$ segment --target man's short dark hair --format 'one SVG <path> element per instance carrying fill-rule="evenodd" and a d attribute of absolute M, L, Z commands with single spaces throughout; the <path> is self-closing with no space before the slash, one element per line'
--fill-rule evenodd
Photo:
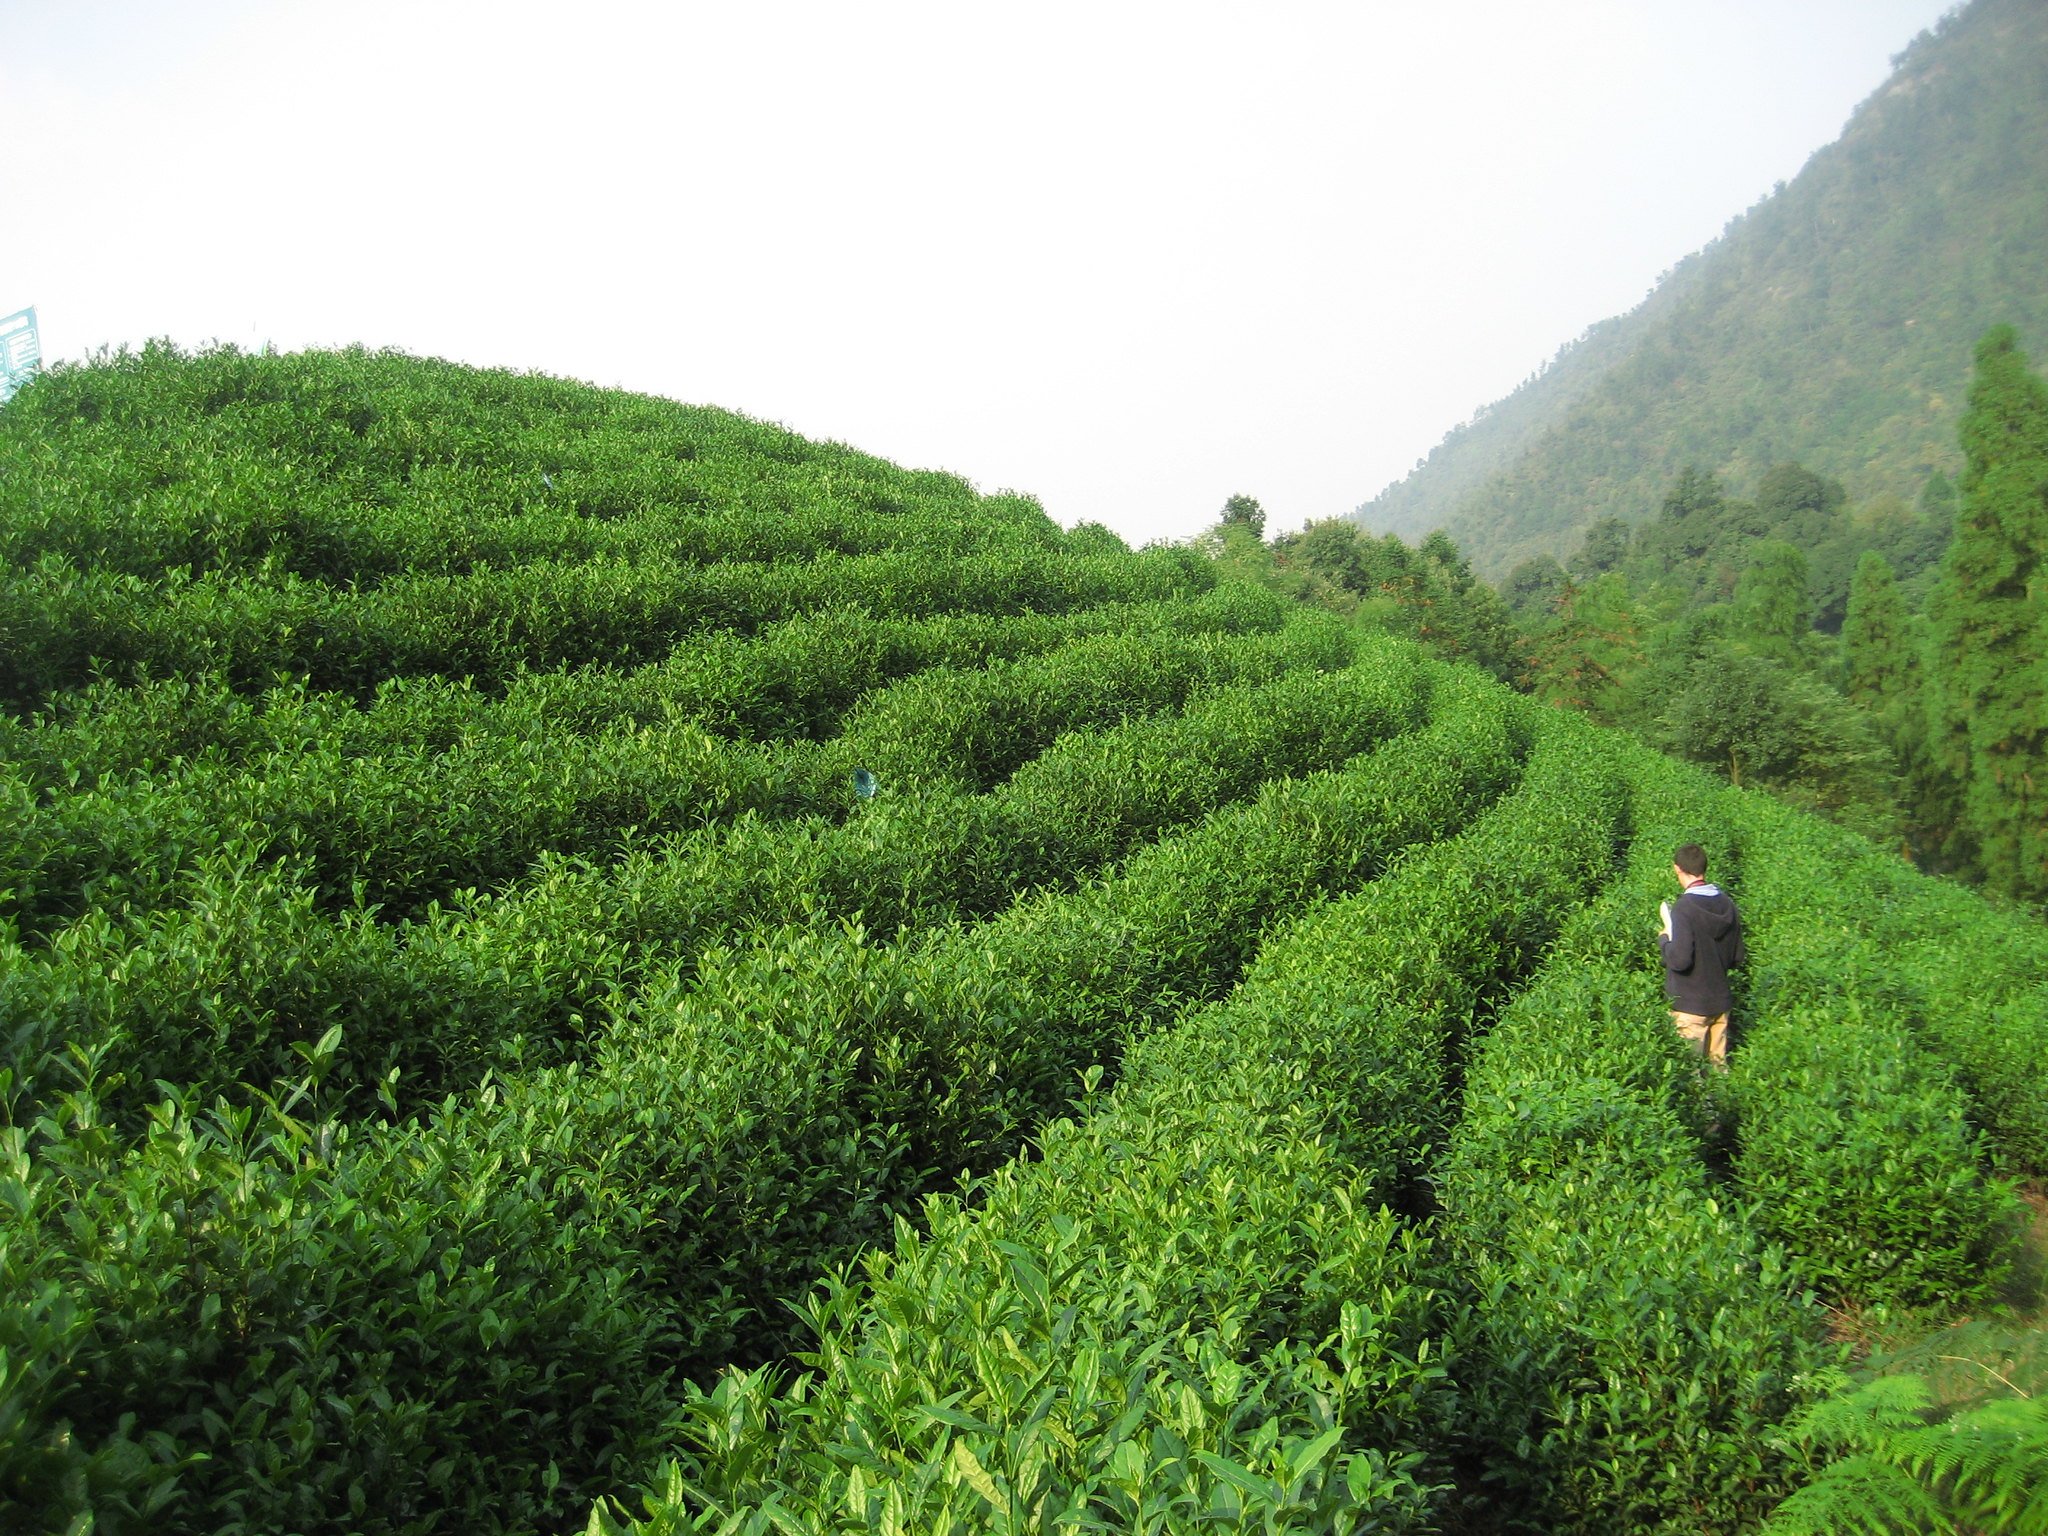
<path fill-rule="evenodd" d="M 1674 855 L 1674 864 L 1685 873 L 1694 877 L 1703 877 L 1707 867 L 1707 855 L 1702 846 L 1696 843 L 1688 843 L 1677 848 Z"/>

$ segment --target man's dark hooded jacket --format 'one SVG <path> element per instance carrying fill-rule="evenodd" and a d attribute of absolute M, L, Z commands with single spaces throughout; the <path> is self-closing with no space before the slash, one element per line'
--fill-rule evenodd
<path fill-rule="evenodd" d="M 1732 899 L 1714 885 L 1700 881 L 1671 903 L 1671 936 L 1659 938 L 1666 970 L 1665 989 L 1675 1012 L 1712 1017 L 1728 1012 L 1731 1005 L 1728 972 L 1747 963 L 1740 918 Z"/>

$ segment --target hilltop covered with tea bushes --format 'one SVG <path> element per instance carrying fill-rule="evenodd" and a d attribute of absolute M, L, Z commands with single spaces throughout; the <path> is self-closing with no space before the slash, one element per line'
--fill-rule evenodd
<path fill-rule="evenodd" d="M 708 409 L 384 354 L 186 355 L 161 347 L 45 374 L 0 419 L 0 1524 L 112 1532 L 1139 1529 L 1691 1531 L 1753 1528 L 1824 1459 L 1788 1427 L 1832 1389 L 1827 1307 L 1980 1307 L 2014 1254 L 2015 1179 L 2048 1168 L 2048 934 L 1818 821 L 1733 789 L 1364 623 L 1282 600 L 1196 548 L 1129 549 L 1099 527 L 1061 531 L 1036 506 Z M 1751 923 L 1746 1042 L 1726 1083 L 1702 1085 L 1667 1024 L 1650 939 L 1675 842 L 1703 840 Z"/>

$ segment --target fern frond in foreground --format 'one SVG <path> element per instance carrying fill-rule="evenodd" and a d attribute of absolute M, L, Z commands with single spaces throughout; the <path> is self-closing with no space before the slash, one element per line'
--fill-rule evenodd
<path fill-rule="evenodd" d="M 1916 1374 L 1883 1376 L 1814 1404 L 1789 1426 L 1792 1439 L 1806 1449 L 1837 1455 L 1812 1483 L 1787 1499 L 1764 1528 L 1764 1536 L 1850 1536 L 1854 1533 L 1956 1533 L 1960 1536 L 2035 1536 L 2048 1531 L 2048 1398 L 2002 1397 L 1935 1422 L 1929 1384 Z"/>

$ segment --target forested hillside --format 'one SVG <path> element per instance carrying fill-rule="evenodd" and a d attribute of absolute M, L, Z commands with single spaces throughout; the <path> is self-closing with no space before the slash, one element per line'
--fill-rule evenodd
<path fill-rule="evenodd" d="M 1976 340 L 1991 324 L 2010 323 L 2037 357 L 2048 344 L 2048 102 L 2048 7 L 2037 0 L 1974 0 L 1904 51 L 1889 82 L 1857 110 L 1839 140 L 1816 153 L 1795 180 L 1731 223 L 1720 240 L 1676 265 L 1639 309 L 1595 326 L 1538 377 L 1452 434 L 1409 476 L 1357 510 L 1363 525 L 1413 537 L 1445 528 L 1484 575 L 1496 579 L 1530 556 L 1567 557 L 1588 527 L 1609 516 L 1633 523 L 1649 518 L 1687 465 L 1744 486 L 1792 460 L 1843 484 L 1854 502 L 1916 502 L 1930 476 L 1959 469 L 1953 434 Z"/>
<path fill-rule="evenodd" d="M 1913 871 L 1890 851 L 1519 694 L 1478 670 L 1505 619 L 1450 546 L 1331 548 L 1399 591 L 1342 616 L 1238 578 L 1241 546 L 1129 549 L 1097 527 L 1062 532 L 1036 506 L 709 409 L 363 351 L 282 357 L 153 349 L 42 375 L 0 412 L 0 1528 L 107 1533 L 1147 1530 L 1682 1532 L 1829 1528 L 1877 1466 L 1986 1531 L 2036 1503 L 2048 1362 L 1987 1355 L 1984 1376 L 1915 1409 L 1849 1392 L 1842 1317 L 1983 1315 L 2044 1299 L 2021 1254 L 2020 1182 L 2048 1170 L 2048 928 Z M 1652 938 L 1676 843 L 1698 840 L 1742 903 L 1750 951 L 1732 1072 L 1704 1078 L 1669 1025 Z M 1935 1421 L 1968 1458 L 1919 1473 L 1908 1430 Z"/>
<path fill-rule="evenodd" d="M 1500 588 L 1512 625 L 1494 649 L 1520 660 L 1512 676 L 1535 695 L 1631 730 L 1645 740 L 1905 848 L 1919 861 L 2048 910 L 2048 714 L 2048 594 L 2048 385 L 2029 367 L 2010 327 L 1994 327 L 1978 342 L 1975 374 L 1959 424 L 1960 481 L 1934 476 L 1916 509 L 1888 500 L 1857 508 L 1842 485 L 1795 464 L 1775 465 L 1746 497 L 1696 467 L 1682 471 L 1648 522 L 1598 521 L 1565 564 L 1543 555 L 1518 563 Z M 1296 541 L 1313 566 L 1329 534 L 1356 529 L 1334 523 Z"/>

